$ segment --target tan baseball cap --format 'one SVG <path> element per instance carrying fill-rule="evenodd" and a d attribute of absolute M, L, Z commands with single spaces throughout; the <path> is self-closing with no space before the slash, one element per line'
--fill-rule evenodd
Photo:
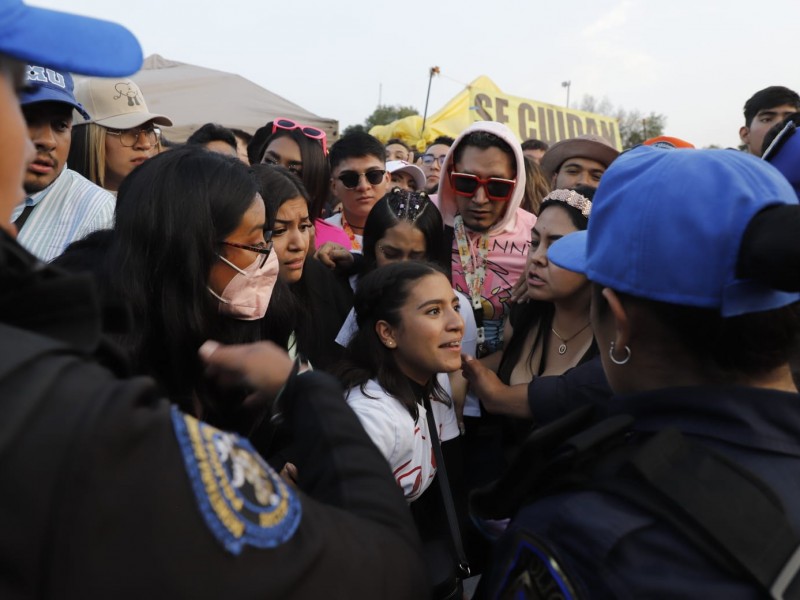
<path fill-rule="evenodd" d="M 75 96 L 92 117 L 89 121 L 105 127 L 116 129 L 127 129 L 139 126 L 151 120 L 160 125 L 170 126 L 174 123 L 165 115 L 150 113 L 140 89 L 136 83 L 127 78 L 86 78 L 79 82 L 75 90 Z"/>

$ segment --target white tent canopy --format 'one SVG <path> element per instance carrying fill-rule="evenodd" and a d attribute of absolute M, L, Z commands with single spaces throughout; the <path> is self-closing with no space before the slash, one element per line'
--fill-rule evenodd
<path fill-rule="evenodd" d="M 329 139 L 338 138 L 338 120 L 320 117 L 238 75 L 184 63 L 169 60 L 155 54 L 147 57 L 141 70 L 131 77 L 140 87 L 150 111 L 168 116 L 174 123 L 173 127 L 164 129 L 165 136 L 172 141 L 183 142 L 194 131 L 207 122 L 214 122 L 228 127 L 241 129 L 251 133 L 268 122 L 279 117 L 289 118 L 299 123 L 315 126 L 327 132 Z"/>

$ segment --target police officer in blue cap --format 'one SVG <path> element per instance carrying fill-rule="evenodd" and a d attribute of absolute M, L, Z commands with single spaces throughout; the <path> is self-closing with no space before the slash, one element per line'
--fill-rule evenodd
<path fill-rule="evenodd" d="M 489 519 L 503 516 L 499 503 L 509 512 L 509 495 L 518 497 L 522 505 L 497 546 L 492 572 L 485 574 L 476 598 L 800 598 L 800 399 L 788 363 L 800 340 L 800 293 L 776 289 L 746 257 L 755 237 L 762 241 L 766 233 L 754 224 L 778 209 L 797 215 L 798 201 L 791 186 L 774 167 L 753 157 L 729 150 L 668 150 L 641 146 L 622 155 L 607 170 L 595 196 L 589 231 L 569 235 L 551 246 L 548 258 L 564 268 L 583 273 L 593 282 L 592 324 L 614 397 L 604 407 L 598 424 L 596 410 L 574 413 L 529 437 L 525 466 L 516 470 L 515 479 L 499 482 L 514 492 L 501 499 L 496 488 L 474 498 L 473 508 Z"/>

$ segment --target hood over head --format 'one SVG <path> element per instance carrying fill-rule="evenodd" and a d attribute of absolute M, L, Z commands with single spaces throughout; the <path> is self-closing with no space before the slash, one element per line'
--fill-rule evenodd
<path fill-rule="evenodd" d="M 490 235 L 513 232 L 516 221 L 517 208 L 520 208 L 525 191 L 525 170 L 522 150 L 520 142 L 510 129 L 501 123 L 490 121 L 480 121 L 472 124 L 461 133 L 449 150 L 441 169 L 441 174 L 438 192 L 438 201 L 444 224 L 452 227 L 458 210 L 455 194 L 450 183 L 449 173 L 453 168 L 453 158 L 456 150 L 462 142 L 465 136 L 477 131 L 484 131 L 495 135 L 507 143 L 514 152 L 516 173 L 516 184 L 512 197 L 507 203 L 507 207 L 502 217 L 489 230 Z"/>

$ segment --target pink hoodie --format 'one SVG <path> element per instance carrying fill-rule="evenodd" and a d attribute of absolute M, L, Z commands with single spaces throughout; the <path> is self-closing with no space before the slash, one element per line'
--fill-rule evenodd
<path fill-rule="evenodd" d="M 521 145 L 509 128 L 499 122 L 481 121 L 473 124 L 462 132 L 450 149 L 442 166 L 438 195 L 438 203 L 445 225 L 453 228 L 454 218 L 458 211 L 455 194 L 451 187 L 448 174 L 453 168 L 453 153 L 465 135 L 475 131 L 484 131 L 494 134 L 508 143 L 514 152 L 516 160 L 516 186 L 512 197 L 503 216 L 489 231 L 490 239 L 487 272 L 483 287 L 483 298 L 484 320 L 503 320 L 511 308 L 506 306 L 512 287 L 524 272 L 531 236 L 530 232 L 537 218 L 520 207 L 525 189 L 525 170 Z M 452 249 L 452 283 L 455 288 L 469 296 L 468 289 L 458 251 L 457 243 L 454 238 Z M 466 229 L 473 258 L 477 253 L 477 247 L 481 234 Z"/>

